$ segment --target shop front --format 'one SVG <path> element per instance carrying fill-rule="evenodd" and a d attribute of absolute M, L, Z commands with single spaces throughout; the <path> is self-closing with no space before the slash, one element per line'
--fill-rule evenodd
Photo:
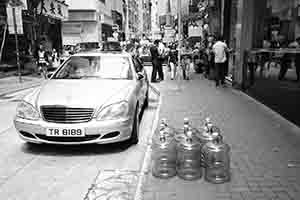
<path fill-rule="evenodd" d="M 230 12 L 226 15 L 231 17 L 223 26 L 228 28 L 224 30 L 224 35 L 228 37 L 229 45 L 236 52 L 230 55 L 230 72 L 233 78 L 233 84 L 239 87 L 245 92 L 296 124 L 300 125 L 300 118 L 296 110 L 300 108 L 300 9 L 300 2 L 297 0 L 256 0 L 252 1 L 244 0 L 230 0 L 231 3 Z"/>
<path fill-rule="evenodd" d="M 107 41 L 107 40 L 109 37 L 113 37 L 113 32 L 112 27 L 114 23 L 113 20 L 114 19 L 110 16 L 105 14 L 101 14 L 100 16 L 101 20 L 101 33 L 102 41 Z"/>
<path fill-rule="evenodd" d="M 39 3 L 32 1 L 27 0 L 27 2 L 24 0 L 26 3 L 26 9 L 22 9 L 22 22 L 23 34 L 18 34 L 21 67 L 33 69 L 35 70 L 35 59 L 38 46 L 41 44 L 44 46 L 46 51 L 50 52 L 54 49 L 61 50 L 62 46 L 61 27 L 61 21 L 68 17 L 68 6 L 60 1 L 56 0 L 44 0 L 43 3 Z M 8 34 L 5 44 L 3 55 L 3 60 L 8 63 L 12 62 L 14 63 L 17 61 L 10 61 L 11 58 L 15 58 L 15 42 L 13 34 Z"/>
<path fill-rule="evenodd" d="M 45 46 L 46 50 L 50 51 L 54 48 L 57 50 L 62 50 L 62 33 L 61 29 L 62 25 L 62 20 L 64 20 L 68 18 L 68 8 L 66 4 L 61 1 L 55 0 L 45 0 L 40 3 L 38 7 L 38 13 L 42 13 L 42 15 L 40 21 L 40 28 L 39 26 L 40 32 L 40 37 L 41 43 Z"/>

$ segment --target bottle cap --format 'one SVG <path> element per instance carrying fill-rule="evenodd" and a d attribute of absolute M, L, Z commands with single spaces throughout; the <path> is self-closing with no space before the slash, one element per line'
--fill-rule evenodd
<path fill-rule="evenodd" d="M 184 124 L 189 124 L 189 118 L 184 118 Z"/>
<path fill-rule="evenodd" d="M 194 133 L 193 132 L 191 130 L 187 131 L 187 135 L 186 133 L 187 137 L 192 138 L 193 134 Z"/>
<path fill-rule="evenodd" d="M 211 121 L 209 117 L 208 117 L 205 119 L 206 123 L 210 123 Z"/>
<path fill-rule="evenodd" d="M 211 133 L 212 133 L 212 129 L 213 125 L 210 121 L 208 124 L 207 122 L 207 131 Z"/>

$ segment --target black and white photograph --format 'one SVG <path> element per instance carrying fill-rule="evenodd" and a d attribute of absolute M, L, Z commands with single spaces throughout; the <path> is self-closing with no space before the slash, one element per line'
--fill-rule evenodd
<path fill-rule="evenodd" d="M 300 0 L 0 0 L 0 200 L 214 200 L 300 200 Z"/>

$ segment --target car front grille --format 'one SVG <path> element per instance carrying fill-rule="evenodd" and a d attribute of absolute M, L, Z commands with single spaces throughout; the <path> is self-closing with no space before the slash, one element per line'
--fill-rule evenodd
<path fill-rule="evenodd" d="M 82 123 L 90 121 L 92 117 L 94 110 L 93 108 L 73 108 L 61 106 L 41 106 L 41 112 L 43 117 L 45 121 L 49 122 L 58 123 Z"/>

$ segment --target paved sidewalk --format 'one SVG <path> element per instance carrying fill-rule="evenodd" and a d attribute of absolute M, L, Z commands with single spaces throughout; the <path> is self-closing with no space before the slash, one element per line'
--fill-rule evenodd
<path fill-rule="evenodd" d="M 14 92 L 29 88 L 37 86 L 41 84 L 44 80 L 44 79 L 36 77 L 30 76 L 24 76 L 22 77 L 22 81 L 20 84 L 18 76 L 8 76 L 10 77 L 2 78 L 0 80 L 0 96 L 3 95 Z"/>
<path fill-rule="evenodd" d="M 181 200 L 185 199 L 192 200 L 224 200 L 228 199 L 239 200 L 255 200 L 259 199 L 268 200 L 296 200 L 300 199 L 300 128 L 293 126 L 288 122 L 238 91 L 228 88 L 215 88 L 214 83 L 202 78 L 202 76 L 194 73 L 191 81 L 171 81 L 168 74 L 165 81 L 154 85 L 161 90 L 163 97 L 160 114 L 160 118 L 167 118 L 169 124 L 178 129 L 182 126 L 184 117 L 189 117 L 194 127 L 199 127 L 203 124 L 205 117 L 210 117 L 215 124 L 220 127 L 225 140 L 231 147 L 231 166 L 232 180 L 228 183 L 216 185 L 205 182 L 203 178 L 197 181 L 185 181 L 176 177 L 166 180 L 157 179 L 152 176 L 150 167 L 146 176 L 147 176 L 143 184 L 142 191 L 144 200 Z"/>

